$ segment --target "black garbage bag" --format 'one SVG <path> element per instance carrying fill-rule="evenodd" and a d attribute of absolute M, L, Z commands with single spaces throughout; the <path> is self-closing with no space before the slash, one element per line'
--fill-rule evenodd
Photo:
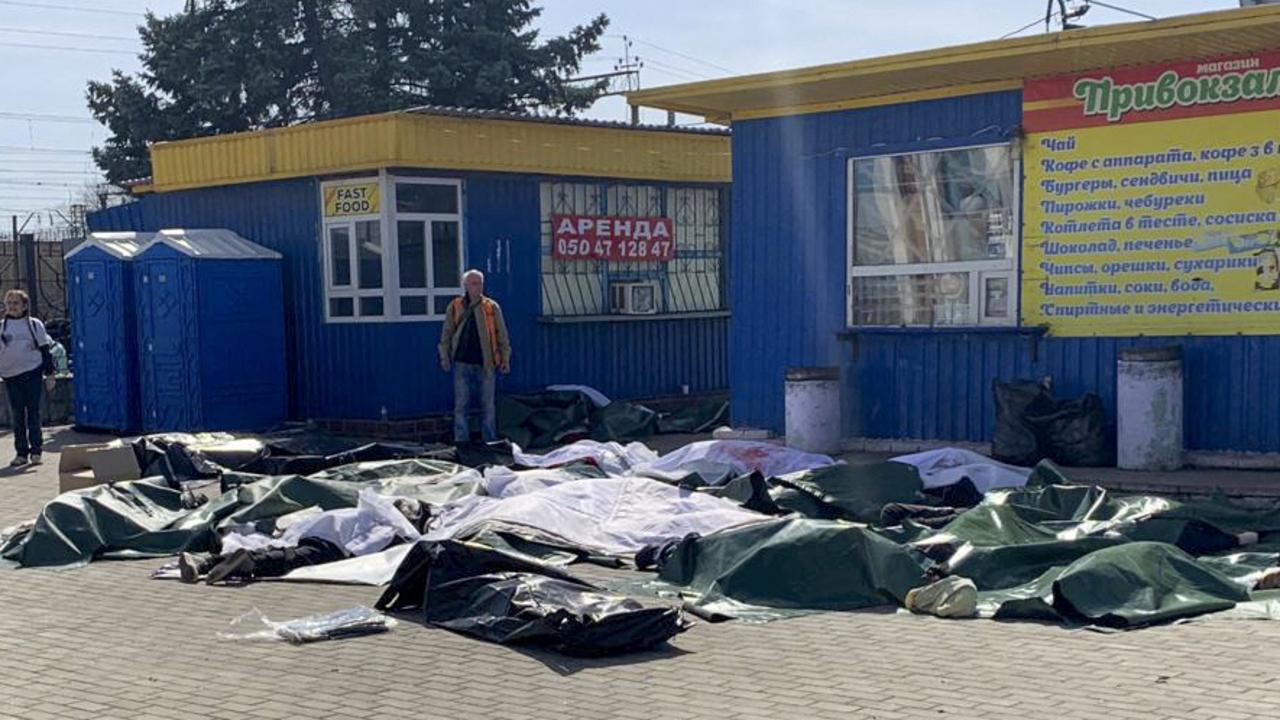
<path fill-rule="evenodd" d="M 1043 416 L 1053 411 L 1056 405 L 1049 390 L 1043 384 L 1029 380 L 1016 380 L 1008 382 L 997 380 L 992 382 L 996 414 L 996 425 L 992 445 L 992 457 L 997 461 L 1020 466 L 1033 466 L 1044 458 L 1036 428 L 1027 420 L 1028 416 Z"/>
<path fill-rule="evenodd" d="M 1071 467 L 1096 467 L 1114 464 L 1114 452 L 1105 412 L 1101 400 L 1097 395 L 1089 393 L 1077 400 L 1061 401 L 1054 411 L 1041 415 L 1029 415 L 1025 420 L 1035 429 L 1043 452 L 1055 463 Z"/>
<path fill-rule="evenodd" d="M 1033 466 L 1046 458 L 1062 465 L 1077 467 L 1094 467 L 1114 464 L 1114 446 L 1105 411 L 1098 396 L 1089 392 L 1076 400 L 1057 400 L 1045 385 L 1030 380 L 996 381 L 992 382 L 996 409 L 996 426 L 992 444 L 992 457 L 998 461 L 1021 466 Z"/>
<path fill-rule="evenodd" d="M 678 608 L 644 606 L 633 600 L 595 587 L 562 570 L 503 551 L 468 543 L 449 540 L 440 542 L 420 541 L 410 550 L 376 607 L 381 610 L 402 611 L 421 610 L 423 622 L 501 644 L 542 646 L 573 656 L 603 656 L 646 650 L 668 640 L 691 626 Z"/>

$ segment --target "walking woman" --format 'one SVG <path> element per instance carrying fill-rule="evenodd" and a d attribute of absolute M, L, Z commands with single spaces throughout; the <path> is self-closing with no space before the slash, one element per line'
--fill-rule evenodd
<path fill-rule="evenodd" d="M 0 376 L 4 382 L 10 405 L 16 454 L 9 467 L 18 468 L 29 464 L 38 466 L 42 461 L 42 440 L 40 410 L 45 381 L 52 385 L 54 369 L 50 349 L 53 343 L 41 321 L 30 316 L 30 299 L 25 291 L 13 289 L 4 294 L 5 315 L 0 322 Z"/>

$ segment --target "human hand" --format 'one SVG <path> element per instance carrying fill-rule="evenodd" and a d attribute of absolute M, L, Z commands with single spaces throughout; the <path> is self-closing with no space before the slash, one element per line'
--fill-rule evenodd
<path fill-rule="evenodd" d="M 57 382 L 55 377 L 51 375 L 44 378 L 45 387 L 47 391 L 51 392 L 55 389 Z"/>
<path fill-rule="evenodd" d="M 448 372 L 451 370 L 452 364 L 448 359 L 441 359 L 440 364 L 443 371 Z"/>
<path fill-rule="evenodd" d="M 499 366 L 499 371 L 504 375 L 510 374 L 510 367 L 509 363 L 504 363 Z"/>

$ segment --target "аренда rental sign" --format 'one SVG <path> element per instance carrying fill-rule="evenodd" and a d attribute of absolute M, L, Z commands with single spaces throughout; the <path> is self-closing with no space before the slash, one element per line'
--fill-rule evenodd
<path fill-rule="evenodd" d="M 552 215 L 553 239 L 553 258 L 560 260 L 603 260 L 637 262 L 669 262 L 674 256 L 674 226 L 671 218 L 570 215 Z"/>

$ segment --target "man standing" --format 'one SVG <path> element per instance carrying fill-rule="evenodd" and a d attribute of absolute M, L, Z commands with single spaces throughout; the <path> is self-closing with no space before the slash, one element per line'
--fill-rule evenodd
<path fill-rule="evenodd" d="M 495 397 L 495 370 L 507 374 L 510 370 L 510 346 L 507 328 L 499 304 L 484 295 L 484 274 L 472 268 L 463 274 L 464 295 L 452 301 L 448 308 L 439 345 L 440 364 L 445 372 L 453 370 L 455 395 L 454 412 L 454 437 L 456 444 L 470 441 L 470 432 L 467 417 L 472 385 L 478 380 L 480 385 L 483 413 L 482 435 L 485 442 L 497 440 Z"/>

